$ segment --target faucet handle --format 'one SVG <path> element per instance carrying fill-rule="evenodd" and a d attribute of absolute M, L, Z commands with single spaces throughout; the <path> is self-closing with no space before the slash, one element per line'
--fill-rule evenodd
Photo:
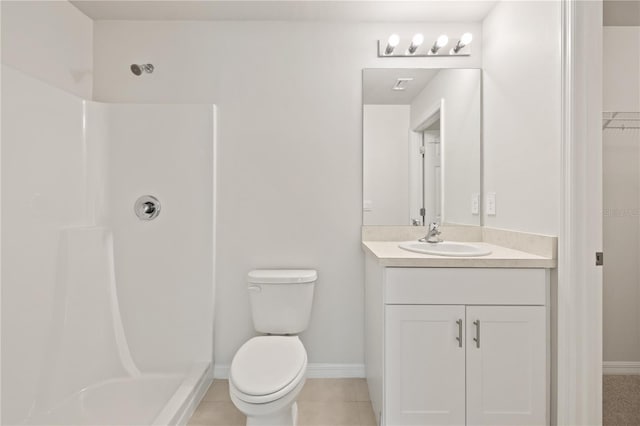
<path fill-rule="evenodd" d="M 437 222 L 433 222 L 429 224 L 429 231 L 430 233 L 434 233 L 437 235 L 441 234 L 441 232 L 439 229 L 439 225 Z"/>

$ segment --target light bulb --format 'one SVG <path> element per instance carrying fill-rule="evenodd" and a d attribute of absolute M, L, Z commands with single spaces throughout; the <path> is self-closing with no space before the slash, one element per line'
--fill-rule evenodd
<path fill-rule="evenodd" d="M 398 35 L 396 34 L 392 34 L 388 39 L 388 45 L 395 48 L 399 43 L 400 39 Z"/>
<path fill-rule="evenodd" d="M 473 37 L 471 33 L 464 33 L 459 40 L 456 45 L 451 51 L 451 54 L 456 54 L 473 40 Z"/>
<path fill-rule="evenodd" d="M 448 42 L 448 38 L 447 35 L 442 35 L 438 37 L 438 38 L 431 48 L 428 53 L 430 55 L 434 55 L 438 52 L 440 48 L 444 47 Z"/>
<path fill-rule="evenodd" d="M 385 55 L 390 55 L 393 51 L 395 47 L 399 44 L 400 39 L 398 35 L 397 34 L 393 34 L 389 36 L 385 50 Z"/>
<path fill-rule="evenodd" d="M 448 36 L 446 35 L 440 35 L 437 40 L 435 44 L 438 48 L 441 48 L 447 45 L 448 43 Z"/>
<path fill-rule="evenodd" d="M 423 42 L 424 40 L 424 36 L 420 33 L 416 33 L 413 37 L 410 45 L 408 49 L 408 53 L 413 55 L 418 48 Z"/>

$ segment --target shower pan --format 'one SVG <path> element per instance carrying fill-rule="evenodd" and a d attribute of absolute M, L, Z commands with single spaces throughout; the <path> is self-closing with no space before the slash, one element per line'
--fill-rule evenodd
<path fill-rule="evenodd" d="M 215 107 L 211 105 L 161 105 L 109 104 L 87 101 L 2 65 L 2 121 L 2 424 L 59 425 L 184 425 L 211 381 L 213 349 L 214 134 Z M 137 199 L 151 193 L 138 207 L 145 220 L 140 220 L 134 207 Z"/>

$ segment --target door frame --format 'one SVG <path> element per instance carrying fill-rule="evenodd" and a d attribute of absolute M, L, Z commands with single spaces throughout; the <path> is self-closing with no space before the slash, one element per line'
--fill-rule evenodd
<path fill-rule="evenodd" d="M 411 135 L 410 140 L 416 140 L 416 138 L 422 138 L 422 133 L 434 122 L 433 118 L 435 114 L 439 114 L 440 126 L 440 158 L 441 164 L 440 168 L 441 172 L 440 187 L 440 224 L 445 223 L 446 219 L 445 218 L 445 175 L 446 171 L 445 164 L 445 144 L 446 136 L 445 125 L 446 121 L 445 106 L 445 99 L 441 98 L 438 102 L 436 102 L 427 109 L 420 123 L 410 130 Z M 422 182 L 423 194 L 424 192 L 424 182 Z M 428 224 L 424 222 L 423 226 L 428 226 Z M 422 166 L 424 169 L 424 161 Z"/>
<path fill-rule="evenodd" d="M 595 252 L 602 251 L 602 142 L 601 121 L 602 99 L 602 1 L 562 0 L 562 134 L 561 153 L 562 163 L 558 265 L 557 308 L 557 377 L 556 420 L 558 425 L 602 425 L 602 267 L 595 266 Z"/>

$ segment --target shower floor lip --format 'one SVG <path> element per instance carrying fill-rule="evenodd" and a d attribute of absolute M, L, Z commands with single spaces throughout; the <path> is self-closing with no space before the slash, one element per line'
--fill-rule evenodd
<path fill-rule="evenodd" d="M 78 426 L 83 425 L 101 426 L 114 425 L 128 426 L 139 425 L 173 425 L 182 424 L 189 418 L 204 395 L 210 382 L 209 376 L 210 364 L 206 362 L 193 364 L 187 374 L 157 373 L 144 373 L 138 377 L 121 377 L 108 379 L 88 386 L 70 396 L 52 409 L 29 418 L 24 424 L 33 425 L 37 424 Z"/>
<path fill-rule="evenodd" d="M 152 424 L 153 426 L 168 425 L 177 425 L 186 424 L 189 419 L 203 398 L 212 381 L 212 372 L 211 363 L 207 362 L 199 362 L 193 364 L 191 369 L 162 411 L 156 418 Z"/>

